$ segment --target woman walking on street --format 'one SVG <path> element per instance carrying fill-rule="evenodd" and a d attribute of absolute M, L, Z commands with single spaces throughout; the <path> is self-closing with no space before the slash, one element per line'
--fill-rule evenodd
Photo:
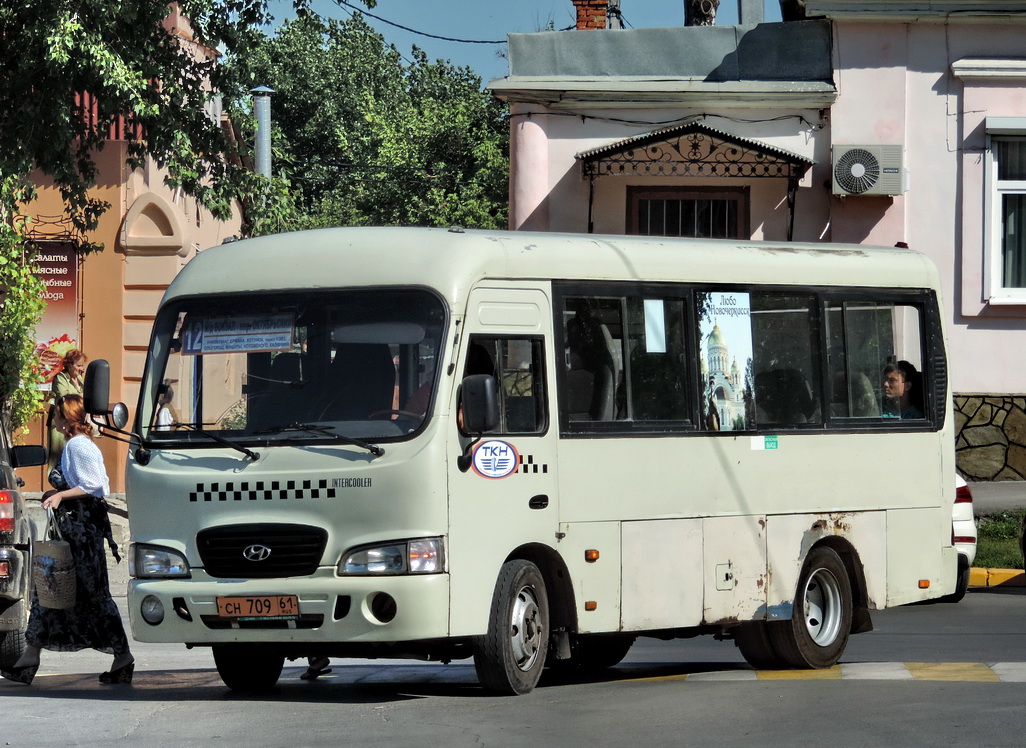
<path fill-rule="evenodd" d="M 56 651 L 77 651 L 90 648 L 115 656 L 110 671 L 98 676 L 101 683 L 131 683 L 134 671 L 134 660 L 118 609 L 110 593 L 104 541 L 108 542 L 116 560 L 121 561 L 113 539 L 104 496 L 109 492 L 109 482 L 100 450 L 90 437 L 92 427 L 86 420 L 82 395 L 73 394 L 59 397 L 54 403 L 54 424 L 67 439 L 61 460 L 61 469 L 68 488 L 44 494 L 42 506 L 55 513 L 59 529 L 71 548 L 77 584 L 75 606 L 67 611 L 40 607 L 37 593 L 33 592 L 29 625 L 26 634 L 27 645 L 20 659 L 8 670 L 0 670 L 0 675 L 12 681 L 31 684 L 38 668 L 41 648 Z"/>
<path fill-rule="evenodd" d="M 52 395 L 55 401 L 64 395 L 79 394 L 83 392 L 85 370 L 88 359 L 80 349 L 74 348 L 65 353 L 61 370 L 54 378 L 51 388 Z M 60 466 L 61 455 L 65 442 L 65 436 L 57 429 L 54 419 L 56 405 L 52 405 L 49 413 L 47 424 L 49 434 L 48 467 L 52 468 Z"/>

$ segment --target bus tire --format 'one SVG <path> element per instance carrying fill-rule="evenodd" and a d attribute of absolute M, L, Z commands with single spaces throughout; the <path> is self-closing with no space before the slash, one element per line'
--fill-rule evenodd
<path fill-rule="evenodd" d="M 969 587 L 971 571 L 968 560 L 965 556 L 959 554 L 958 561 L 956 583 L 954 592 L 948 595 L 939 598 L 939 602 L 950 603 L 959 603 L 965 596 Z"/>
<path fill-rule="evenodd" d="M 739 625 L 734 632 L 734 640 L 745 660 L 754 668 L 758 670 L 768 670 L 788 667 L 789 663 L 775 650 L 768 631 L 775 626 L 787 625 L 787 622 L 752 621 Z"/>
<path fill-rule="evenodd" d="M 808 555 L 800 575 L 791 620 L 767 627 L 770 643 L 788 665 L 797 668 L 825 668 L 834 665 L 844 651 L 851 627 L 853 608 L 852 593 L 847 569 L 838 554 L 828 547 L 821 546 L 813 549 Z"/>
<path fill-rule="evenodd" d="M 241 692 L 256 693 L 269 691 L 274 687 L 280 676 L 284 663 L 284 656 L 268 652 L 265 648 L 258 645 L 223 645 L 212 647 L 215 664 L 222 681 L 232 690 Z"/>
<path fill-rule="evenodd" d="M 474 649 L 474 661 L 478 679 L 485 689 L 502 695 L 516 695 L 530 692 L 538 682 L 545 664 L 549 638 L 549 608 L 545 582 L 539 569 L 534 563 L 519 558 L 503 564 L 496 583 L 486 635 L 476 638 Z"/>

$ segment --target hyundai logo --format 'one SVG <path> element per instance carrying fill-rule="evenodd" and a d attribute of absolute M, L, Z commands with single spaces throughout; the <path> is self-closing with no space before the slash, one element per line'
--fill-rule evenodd
<path fill-rule="evenodd" d="M 258 544 L 254 544 L 247 547 L 243 551 L 243 557 L 249 561 L 256 562 L 264 561 L 271 555 L 272 551 L 269 547 Z"/>

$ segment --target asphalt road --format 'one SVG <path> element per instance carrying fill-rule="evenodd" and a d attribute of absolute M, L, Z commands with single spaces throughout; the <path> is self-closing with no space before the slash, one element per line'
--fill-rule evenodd
<path fill-rule="evenodd" d="M 852 638 L 840 666 L 824 671 L 754 671 L 745 664 L 733 644 L 707 638 L 671 641 L 641 640 L 623 663 L 596 680 L 567 680 L 547 675 L 534 693 L 514 698 L 492 697 L 478 687 L 472 665 L 465 661 L 449 665 L 383 661 L 335 661 L 331 673 L 312 683 L 298 679 L 305 663 L 288 663 L 276 691 L 262 696 L 238 695 L 221 685 L 207 650 L 188 650 L 180 645 L 135 645 L 138 667 L 133 686 L 99 686 L 95 675 L 109 666 L 110 657 L 91 652 L 57 654 L 44 652 L 43 666 L 32 688 L 0 681 L 0 738 L 9 746 L 40 745 L 312 746 L 325 745 L 395 746 L 418 743 L 452 746 L 584 746 L 632 744 L 653 745 L 789 745 L 808 743 L 836 746 L 1022 745 L 1020 723 L 1026 688 L 1026 590 L 972 590 L 962 603 L 912 606 L 874 613 L 875 631 Z"/>
<path fill-rule="evenodd" d="M 974 498 L 974 510 L 977 515 L 981 514 L 1014 509 L 1026 506 L 1026 481 L 1004 481 L 1000 482 L 982 482 L 969 484 Z"/>

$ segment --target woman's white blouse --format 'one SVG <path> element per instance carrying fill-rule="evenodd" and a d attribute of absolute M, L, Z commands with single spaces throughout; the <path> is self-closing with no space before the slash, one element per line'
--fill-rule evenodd
<path fill-rule="evenodd" d="M 99 497 L 103 497 L 110 493 L 109 479 L 106 473 L 101 452 L 91 438 L 83 434 L 78 434 L 67 441 L 61 458 L 61 471 L 69 487 L 76 487 L 88 494 Z"/>

